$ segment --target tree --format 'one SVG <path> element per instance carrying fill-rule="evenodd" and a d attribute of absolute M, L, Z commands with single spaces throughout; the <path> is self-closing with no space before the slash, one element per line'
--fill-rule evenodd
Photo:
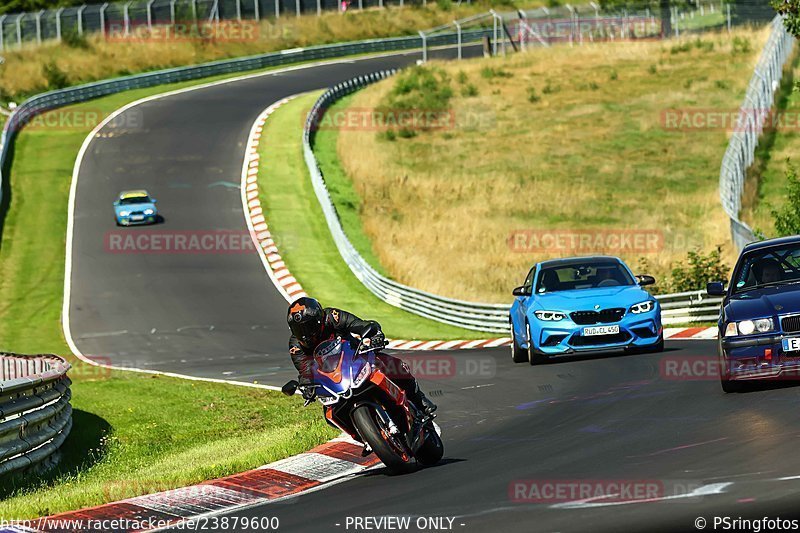
<path fill-rule="evenodd" d="M 774 218 L 774 224 L 777 235 L 782 236 L 796 235 L 800 234 L 800 178 L 798 176 L 796 167 L 792 164 L 789 158 L 786 159 L 787 165 L 786 176 L 787 180 L 786 191 L 786 202 L 781 209 L 772 209 L 772 214 Z"/>
<path fill-rule="evenodd" d="M 800 0 L 771 0 L 770 3 L 772 6 L 779 14 L 784 15 L 784 24 L 788 32 L 796 37 L 800 36 Z"/>

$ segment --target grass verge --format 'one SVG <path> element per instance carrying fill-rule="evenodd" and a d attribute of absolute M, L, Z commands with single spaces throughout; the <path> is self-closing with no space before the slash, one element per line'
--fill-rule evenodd
<path fill-rule="evenodd" d="M 302 154 L 302 116 L 312 105 L 320 92 L 306 94 L 279 108 L 266 122 L 259 151 L 261 160 L 267 163 L 260 166 L 259 179 L 260 200 L 265 209 L 270 230 L 277 238 L 282 257 L 294 277 L 298 279 L 305 291 L 320 299 L 324 305 L 340 307 L 380 322 L 389 337 L 408 339 L 462 339 L 485 338 L 486 334 L 449 326 L 425 319 L 384 303 L 369 292 L 355 277 L 342 259 L 333 241 L 311 184 Z M 350 193 L 340 190 L 336 194 L 340 198 Z M 342 185 L 342 181 L 334 181 L 334 186 Z M 274 161 L 281 161 L 279 165 L 269 164 Z"/>
<path fill-rule="evenodd" d="M 396 280 L 434 293 L 478 301 L 508 301 L 508 290 L 520 283 L 531 264 L 545 258 L 603 252 L 619 255 L 635 268 L 643 256 L 660 280 L 693 248 L 706 250 L 729 241 L 728 222 L 718 200 L 718 169 L 729 138 L 723 128 L 705 128 L 667 118 L 734 112 L 740 105 L 768 31 L 745 29 L 661 42 L 608 43 L 571 47 L 553 47 L 510 56 L 450 63 L 430 63 L 435 75 L 413 74 L 402 83 L 395 77 L 358 92 L 350 103 L 352 109 L 385 111 L 419 108 L 429 112 L 432 94 L 445 101 L 450 122 L 388 134 L 371 127 L 341 129 L 337 141 L 337 153 L 359 199 L 355 208 L 378 260 Z M 657 243 L 614 247 L 613 237 L 632 233 L 657 236 Z M 732 249 L 725 247 L 725 261 L 732 264 Z"/>
<path fill-rule="evenodd" d="M 312 409 L 302 410 L 298 403 L 271 391 L 122 372 L 105 372 L 67 356 L 72 362 L 74 429 L 62 448 L 63 459 L 59 467 L 38 481 L 31 477 L 4 482 L 0 490 L 0 518 L 22 519 L 74 509 L 184 485 L 245 470 L 303 451 L 336 435 Z M 60 328 L 68 196 L 73 164 L 83 141 L 91 127 L 70 129 L 25 128 L 16 140 L 10 172 L 11 204 L 6 216 L 0 258 L 0 349 L 15 352 L 69 354 Z M 131 91 L 73 106 L 67 113 L 85 111 L 109 113 L 127 103 L 149 95 L 209 81 L 205 80 Z"/>

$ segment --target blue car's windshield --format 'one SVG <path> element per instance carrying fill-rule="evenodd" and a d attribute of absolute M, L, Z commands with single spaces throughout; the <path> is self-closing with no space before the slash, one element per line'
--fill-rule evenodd
<path fill-rule="evenodd" d="M 733 293 L 740 293 L 766 286 L 780 285 L 800 282 L 800 243 L 783 247 L 758 250 L 747 254 L 740 260 L 733 278 Z"/>
<path fill-rule="evenodd" d="M 540 294 L 571 290 L 575 290 L 635 285 L 635 281 L 627 270 L 615 261 L 585 261 L 542 268 L 537 279 L 536 292 Z"/>
<path fill-rule="evenodd" d="M 134 197 L 122 198 L 119 200 L 119 204 L 122 205 L 140 204 L 145 203 L 150 203 L 150 198 L 147 196 L 136 196 Z"/>

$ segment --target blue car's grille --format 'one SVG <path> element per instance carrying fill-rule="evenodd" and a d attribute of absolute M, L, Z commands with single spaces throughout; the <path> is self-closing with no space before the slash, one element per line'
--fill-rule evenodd
<path fill-rule="evenodd" d="M 570 313 L 571 320 L 579 325 L 590 325 L 600 323 L 609 323 L 618 322 L 625 314 L 626 310 L 623 308 L 611 308 L 598 311 L 578 311 Z"/>
<path fill-rule="evenodd" d="M 796 332 L 800 331 L 800 315 L 794 315 L 796 316 L 783 317 L 781 321 L 782 331 L 789 333 Z"/>

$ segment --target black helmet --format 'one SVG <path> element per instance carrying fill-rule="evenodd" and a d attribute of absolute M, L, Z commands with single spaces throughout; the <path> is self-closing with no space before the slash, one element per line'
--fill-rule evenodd
<path fill-rule="evenodd" d="M 313 348 L 319 343 L 323 327 L 323 308 L 316 299 L 308 297 L 301 297 L 292 303 L 289 307 L 287 321 L 293 335 L 305 346 Z"/>

